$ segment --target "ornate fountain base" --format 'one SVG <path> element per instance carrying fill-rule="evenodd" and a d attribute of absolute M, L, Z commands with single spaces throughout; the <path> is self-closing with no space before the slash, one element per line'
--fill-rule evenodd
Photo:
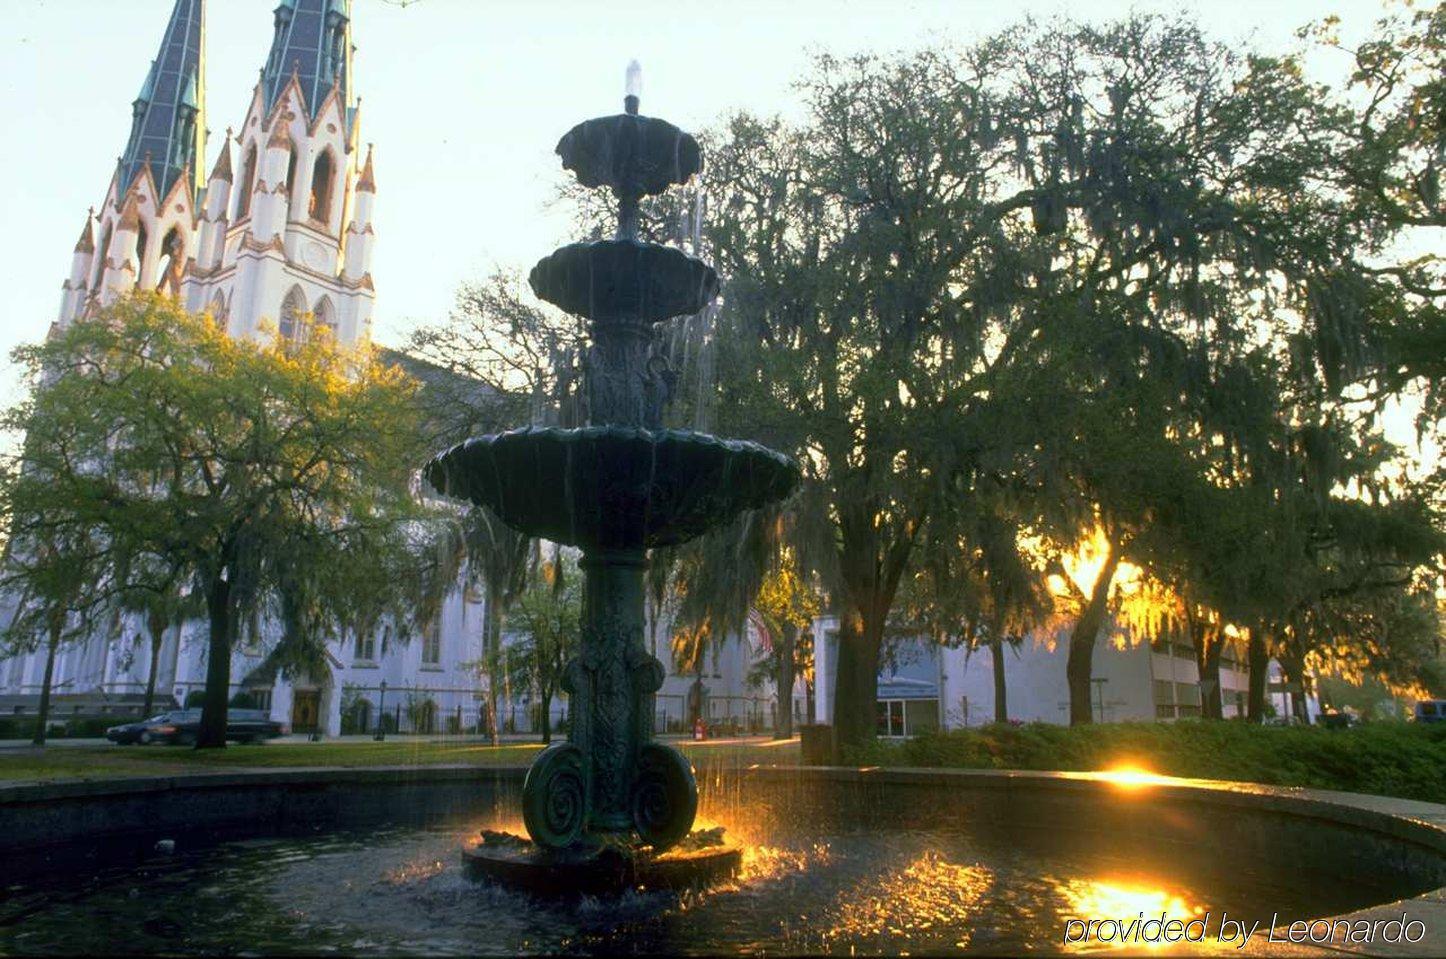
<path fill-rule="evenodd" d="M 735 875 L 741 864 L 742 848 L 725 840 L 722 828 L 695 831 L 677 845 L 658 855 L 650 847 L 608 843 L 562 850 L 549 850 L 515 834 L 483 830 L 481 843 L 463 849 L 464 864 L 471 875 L 534 894 L 550 896 L 615 893 L 637 888 L 683 888 L 716 882 Z"/>

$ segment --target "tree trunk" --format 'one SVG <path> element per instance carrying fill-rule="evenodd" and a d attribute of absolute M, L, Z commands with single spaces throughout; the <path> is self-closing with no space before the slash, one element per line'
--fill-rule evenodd
<path fill-rule="evenodd" d="M 63 615 L 58 616 L 51 614 L 46 646 L 46 661 L 38 710 L 37 724 L 32 740 L 32 745 L 43 748 L 46 743 L 48 722 L 55 661 L 59 645 L 64 622 Z"/>
<path fill-rule="evenodd" d="M 1248 697 L 1248 716 L 1251 723 L 1262 723 L 1265 719 L 1265 713 L 1269 658 L 1263 630 L 1260 626 L 1250 630 L 1248 649 L 1249 688 Z"/>
<path fill-rule="evenodd" d="M 1290 697 L 1292 713 L 1295 719 L 1304 724 L 1308 725 L 1310 721 L 1305 701 L 1303 675 L 1303 658 L 1283 651 L 1278 657 L 1281 666 L 1285 688 Z"/>
<path fill-rule="evenodd" d="M 1005 643 L 996 629 L 990 641 L 994 692 L 994 722 L 999 723 L 1008 723 L 1007 691 L 1004 658 Z"/>
<path fill-rule="evenodd" d="M 691 735 L 694 727 L 703 716 L 705 711 L 703 678 L 703 658 L 704 652 L 700 650 L 695 661 L 695 678 L 688 695 L 687 704 L 686 734 Z"/>
<path fill-rule="evenodd" d="M 1199 631 L 1197 651 L 1197 664 L 1200 672 L 1201 714 L 1204 719 L 1218 720 L 1223 719 L 1223 702 L 1220 677 L 1220 662 L 1223 644 L 1223 637 L 1219 631 L 1211 629 L 1207 626 Z"/>
<path fill-rule="evenodd" d="M 552 697 L 550 693 L 540 694 L 540 699 L 541 713 L 540 722 L 542 738 L 542 743 L 546 745 L 550 744 L 552 740 L 551 730 L 550 709 L 550 705 Z"/>
<path fill-rule="evenodd" d="M 777 658 L 777 710 L 775 714 L 774 738 L 780 740 L 792 739 L 793 733 L 792 696 L 795 680 L 795 665 L 794 658 L 798 628 L 790 624 L 783 627 L 779 632 L 779 640 L 774 649 L 774 654 Z"/>
<path fill-rule="evenodd" d="M 1093 587 L 1091 595 L 1070 637 L 1067 665 L 1067 677 L 1070 701 L 1070 725 L 1088 724 L 1093 721 L 1092 708 L 1092 660 L 1094 647 L 1108 611 L 1108 600 L 1111 584 L 1120 559 L 1120 548 L 1111 540 L 1105 562 Z"/>
<path fill-rule="evenodd" d="M 218 576 L 209 586 L 206 593 L 209 624 L 208 662 L 201 721 L 195 748 L 225 748 L 226 742 L 232 628 L 234 617 L 230 601 L 231 590 L 229 581 Z"/>
<path fill-rule="evenodd" d="M 162 649 L 166 624 L 158 616 L 152 615 L 147 618 L 150 632 L 150 660 L 148 670 L 148 676 L 143 709 L 143 716 L 149 717 L 153 708 L 155 688 L 158 676 L 159 659 Z"/>
<path fill-rule="evenodd" d="M 502 683 L 500 672 L 501 663 L 502 591 L 489 580 L 487 585 L 483 648 L 488 671 L 487 710 L 490 717 L 490 736 L 492 745 L 499 746 L 501 729 L 498 690 Z"/>
<path fill-rule="evenodd" d="M 851 617 L 846 615 L 840 623 L 837 654 L 838 660 L 835 695 L 834 718 L 837 745 L 841 750 L 861 748 L 874 739 L 877 727 L 877 679 L 884 622 L 880 616 L 871 621 L 863 616 Z"/>

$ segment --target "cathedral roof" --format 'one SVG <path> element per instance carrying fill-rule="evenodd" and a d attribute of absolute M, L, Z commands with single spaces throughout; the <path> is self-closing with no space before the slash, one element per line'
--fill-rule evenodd
<path fill-rule="evenodd" d="M 351 87 L 351 65 L 350 0 L 282 0 L 274 12 L 275 31 L 271 50 L 262 73 L 265 109 L 270 111 L 295 74 L 309 115 L 307 120 L 313 120 L 334 84 L 338 88 L 349 126 L 354 109 Z"/>
<path fill-rule="evenodd" d="M 160 196 L 165 196 L 186 170 L 201 171 L 204 148 L 204 76 L 203 55 L 205 0 L 176 0 L 156 57 L 133 104 L 133 119 L 130 137 L 120 160 L 118 194 L 123 196 L 149 161 Z M 201 187 L 199 179 L 192 187 L 193 192 Z"/>

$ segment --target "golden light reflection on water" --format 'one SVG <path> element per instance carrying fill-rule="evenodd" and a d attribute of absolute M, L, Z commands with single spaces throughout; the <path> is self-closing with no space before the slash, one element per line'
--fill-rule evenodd
<path fill-rule="evenodd" d="M 818 843 L 806 848 L 785 848 L 761 844 L 751 844 L 744 848 L 741 868 L 737 880 L 742 883 L 773 880 L 811 868 L 827 864 L 831 859 L 831 848 L 825 843 Z"/>
<path fill-rule="evenodd" d="M 1203 907 L 1190 905 L 1181 894 L 1158 888 L 1098 880 L 1068 880 L 1061 890 L 1075 912 L 1081 916 L 1118 918 L 1125 917 L 1132 918 L 1141 912 L 1148 918 L 1163 915 L 1168 919 L 1191 920 L 1204 912 Z"/>
<path fill-rule="evenodd" d="M 880 938 L 932 939 L 952 928 L 955 948 L 967 948 L 969 939 L 967 920 L 993 882 L 993 871 L 981 864 L 965 865 L 951 862 L 936 852 L 929 850 L 902 867 L 870 880 L 843 897 L 827 919 L 823 940 L 876 940 Z"/>
<path fill-rule="evenodd" d="M 1067 908 L 1061 917 L 1061 925 L 1068 919 L 1089 920 L 1113 920 L 1123 924 L 1165 919 L 1187 922 L 1209 916 L 1204 906 L 1193 901 L 1184 892 L 1161 887 L 1153 882 L 1111 879 L 1070 879 L 1057 881 L 1058 891 Z M 1121 943 L 1118 930 L 1110 929 L 1111 941 L 1103 942 L 1095 935 L 1078 942 L 1068 942 L 1064 945 L 1072 951 L 1091 951 L 1124 948 L 1134 951 L 1179 950 L 1181 945 L 1160 941 L 1148 941 L 1149 934 Z"/>

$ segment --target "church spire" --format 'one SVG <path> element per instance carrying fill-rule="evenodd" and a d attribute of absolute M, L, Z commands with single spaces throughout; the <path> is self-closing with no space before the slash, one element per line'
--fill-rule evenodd
<path fill-rule="evenodd" d="M 120 161 L 118 196 L 123 196 L 148 162 L 160 196 L 165 197 L 183 172 L 193 178 L 192 194 L 202 186 L 205 129 L 204 120 L 204 62 L 203 57 L 205 0 L 176 0 L 158 53 L 133 104 L 133 122 L 130 137 Z"/>
<path fill-rule="evenodd" d="M 314 118 L 333 86 L 337 86 L 349 127 L 352 119 L 350 0 L 281 0 L 274 12 L 275 31 L 271 51 L 261 75 L 265 109 L 270 111 L 294 75 L 299 85 L 310 119 Z"/>
<path fill-rule="evenodd" d="M 376 192 L 376 186 L 373 162 L 373 146 L 368 143 L 368 151 L 364 167 L 356 185 L 358 191 Z"/>
<path fill-rule="evenodd" d="M 94 252 L 95 246 L 92 225 L 94 217 L 94 208 L 92 207 L 87 216 L 84 226 L 73 252 L 89 254 Z"/>

